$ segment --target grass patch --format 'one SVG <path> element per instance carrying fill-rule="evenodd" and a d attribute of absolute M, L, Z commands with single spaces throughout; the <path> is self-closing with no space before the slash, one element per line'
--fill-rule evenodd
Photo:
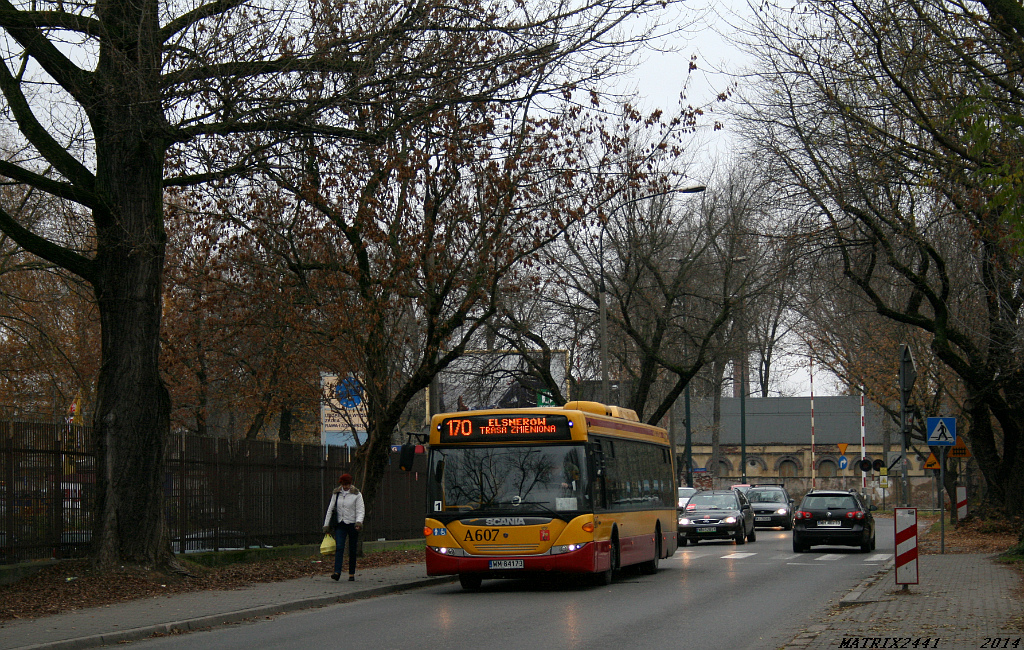
<path fill-rule="evenodd" d="M 1006 563 L 1015 564 L 1024 566 L 1024 541 L 1011 548 L 999 556 L 999 560 Z"/>

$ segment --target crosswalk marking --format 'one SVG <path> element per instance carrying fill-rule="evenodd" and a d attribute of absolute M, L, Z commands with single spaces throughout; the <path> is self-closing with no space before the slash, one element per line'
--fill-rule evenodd
<path fill-rule="evenodd" d="M 738 552 L 734 553 L 728 555 L 722 556 L 721 555 L 722 559 L 739 559 L 756 555 L 758 553 L 752 552 Z"/>
<path fill-rule="evenodd" d="M 877 564 L 886 562 L 894 556 L 890 553 L 880 553 L 864 556 L 853 553 L 822 553 L 816 556 L 814 550 L 800 554 L 779 554 L 768 556 L 762 554 L 762 559 L 766 561 L 778 561 L 790 563 L 794 560 L 801 559 L 814 562 L 830 562 L 842 560 L 849 560 L 862 562 L 866 564 Z M 704 549 L 680 549 L 674 557 L 681 560 L 684 555 L 691 561 L 698 558 L 713 557 L 717 555 L 716 549 L 710 548 Z M 718 556 L 721 559 L 739 560 L 757 556 L 759 552 L 735 552 Z"/>

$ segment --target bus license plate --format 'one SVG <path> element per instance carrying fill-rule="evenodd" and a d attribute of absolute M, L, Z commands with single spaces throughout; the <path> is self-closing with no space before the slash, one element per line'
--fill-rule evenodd
<path fill-rule="evenodd" d="M 510 559 L 506 560 L 489 560 L 489 569 L 493 570 L 498 569 L 524 569 L 524 560 L 520 559 Z"/>
<path fill-rule="evenodd" d="M 841 527 L 841 522 L 837 520 L 822 520 L 818 522 L 818 526 L 829 527 Z"/>
<path fill-rule="evenodd" d="M 717 532 L 717 531 L 716 527 L 701 527 L 697 528 L 697 533 L 713 533 Z"/>

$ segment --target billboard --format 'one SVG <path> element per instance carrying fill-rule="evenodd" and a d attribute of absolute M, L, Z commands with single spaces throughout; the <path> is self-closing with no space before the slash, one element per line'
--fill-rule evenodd
<path fill-rule="evenodd" d="M 362 385 L 356 377 L 350 375 L 340 378 L 335 374 L 321 373 L 321 444 L 327 446 L 357 446 L 366 440 L 366 411 Z"/>

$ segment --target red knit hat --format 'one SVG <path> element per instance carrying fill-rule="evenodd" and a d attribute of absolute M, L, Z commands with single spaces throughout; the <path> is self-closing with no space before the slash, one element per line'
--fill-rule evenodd
<path fill-rule="evenodd" d="M 351 484 L 353 480 L 351 474 L 345 473 L 340 476 L 338 480 L 339 484 Z"/>

